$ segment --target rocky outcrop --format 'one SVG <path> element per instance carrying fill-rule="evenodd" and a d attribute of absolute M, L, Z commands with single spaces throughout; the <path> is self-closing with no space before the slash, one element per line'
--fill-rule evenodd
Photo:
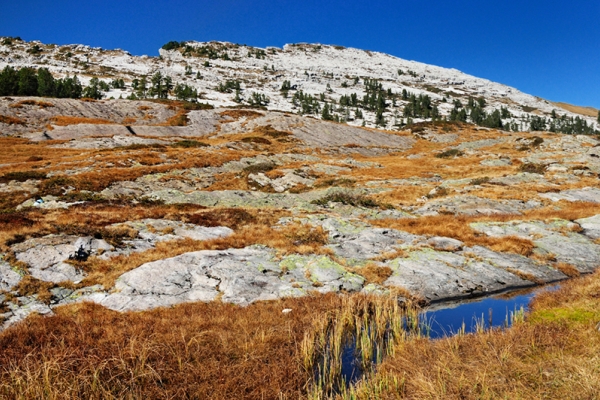
<path fill-rule="evenodd" d="M 129 310 L 142 310 L 194 301 L 210 301 L 218 298 L 222 301 L 245 305 L 258 300 L 271 300 L 282 297 L 306 295 L 311 290 L 322 292 L 341 291 L 357 291 L 361 289 L 364 279 L 346 271 L 343 267 L 324 256 L 291 256 L 277 262 L 273 250 L 258 247 L 220 251 L 198 251 L 167 259 L 148 263 L 122 275 L 116 283 L 115 292 L 102 297 L 96 296 L 92 299 L 109 308 L 122 311 Z"/>
<path fill-rule="evenodd" d="M 460 195 L 458 196 L 436 199 L 429 201 L 423 206 L 415 211 L 419 215 L 436 215 L 440 213 L 449 213 L 463 215 L 475 215 L 514 214 L 521 214 L 522 211 L 538 207 L 542 204 L 535 201 L 507 200 L 497 200 L 468 195 Z"/>
<path fill-rule="evenodd" d="M 587 187 L 588 188 L 567 190 L 556 193 L 546 193 L 540 194 L 540 197 L 546 198 L 556 202 L 557 201 L 564 200 L 572 202 L 579 201 L 598 203 L 600 203 L 600 189 L 597 188 Z"/>
<path fill-rule="evenodd" d="M 563 262 L 572 265 L 582 273 L 591 273 L 600 265 L 600 246 L 594 243 L 589 237 L 576 232 L 581 228 L 576 223 L 558 219 L 551 222 L 531 221 L 513 221 L 505 223 L 474 223 L 470 225 L 476 230 L 492 237 L 515 236 L 532 240 L 536 247 L 534 251 L 551 261 Z"/>
<path fill-rule="evenodd" d="M 78 282 L 82 280 L 84 276 L 83 272 L 78 270 L 72 265 L 66 262 L 70 259 L 82 260 L 101 251 L 112 249 L 112 246 L 103 240 L 95 239 L 91 237 L 82 237 L 58 235 L 51 235 L 46 237 L 31 239 L 26 241 L 12 246 L 11 249 L 15 254 L 16 259 L 28 265 L 29 273 L 35 278 L 44 281 L 57 283 L 65 281 Z"/>
<path fill-rule="evenodd" d="M 0 292 L 5 291 L 9 291 L 20 282 L 21 278 L 20 274 L 13 270 L 9 264 L 3 261 L 0 261 Z"/>

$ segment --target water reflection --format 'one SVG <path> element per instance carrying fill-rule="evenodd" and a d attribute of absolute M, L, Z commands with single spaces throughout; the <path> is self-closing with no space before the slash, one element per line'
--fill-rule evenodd
<path fill-rule="evenodd" d="M 455 335 L 459 332 L 470 333 L 476 332 L 477 330 L 512 326 L 513 316 L 528 310 L 529 303 L 540 291 L 555 290 L 557 285 L 489 297 L 469 302 L 463 302 L 452 305 L 445 304 L 427 309 L 421 314 L 421 326 L 425 334 L 434 339 Z"/>

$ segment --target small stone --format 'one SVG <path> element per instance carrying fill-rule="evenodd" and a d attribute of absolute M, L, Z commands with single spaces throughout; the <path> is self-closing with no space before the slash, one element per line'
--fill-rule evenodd
<path fill-rule="evenodd" d="M 430 245 L 436 250 L 441 251 L 458 251 L 462 249 L 463 244 L 460 240 L 444 237 L 432 237 L 426 242 Z"/>

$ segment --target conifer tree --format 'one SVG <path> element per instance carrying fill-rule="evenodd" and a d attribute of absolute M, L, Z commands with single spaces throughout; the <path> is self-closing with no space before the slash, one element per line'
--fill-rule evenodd
<path fill-rule="evenodd" d="M 322 119 L 328 121 L 333 120 L 333 118 L 330 112 L 329 106 L 326 102 L 323 107 L 322 114 Z"/>
<path fill-rule="evenodd" d="M 18 73 L 15 69 L 10 66 L 6 66 L 0 74 L 0 96 L 5 96 L 16 95 L 18 91 Z"/>
<path fill-rule="evenodd" d="M 98 100 L 102 98 L 102 93 L 100 89 L 100 83 L 99 78 L 95 77 L 90 80 L 90 81 L 89 85 L 83 90 L 83 95 L 84 97 Z"/>
<path fill-rule="evenodd" d="M 36 71 L 31 68 L 26 67 L 20 69 L 18 73 L 18 79 L 19 77 L 18 86 L 18 90 L 17 94 L 21 96 L 33 96 L 37 95 L 38 84 Z"/>
<path fill-rule="evenodd" d="M 47 68 L 40 68 L 37 73 L 38 90 L 37 91 L 39 96 L 46 97 L 54 97 L 56 94 L 56 88 L 55 81 L 52 75 Z"/>

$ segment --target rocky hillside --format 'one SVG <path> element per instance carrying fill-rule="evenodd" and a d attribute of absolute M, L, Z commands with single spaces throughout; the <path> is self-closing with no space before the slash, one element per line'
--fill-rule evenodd
<path fill-rule="evenodd" d="M 55 46 L 0 37 L 0 69 L 9 66 L 18 69 L 23 67 L 46 68 L 57 78 L 76 75 L 84 86 L 95 77 L 101 82 L 103 98 L 125 98 L 162 97 L 192 99 L 218 107 L 248 105 L 345 122 L 351 125 L 400 130 L 407 124 L 436 119 L 452 119 L 512 131 L 547 130 L 565 131 L 574 127 L 573 118 L 580 118 L 578 130 L 583 122 L 592 130 L 599 129 L 595 116 L 587 112 L 579 113 L 577 108 L 550 102 L 521 92 L 517 89 L 465 74 L 459 71 L 405 60 L 381 53 L 334 46 L 303 44 L 285 45 L 283 49 L 272 47 L 264 49 L 223 42 L 170 42 L 161 48 L 159 57 L 134 56 L 122 50 L 105 50 L 82 45 Z"/>
<path fill-rule="evenodd" d="M 363 128 L 277 111 L 238 108 L 186 109 L 188 102 L 127 100 L 93 101 L 29 98 L 1 98 L 0 111 L 23 121 L 17 133 L 28 138 L 2 138 L 0 179 L 2 243 L 1 281 L 5 327 L 22 319 L 32 312 L 49 313 L 57 306 L 88 299 L 115 310 L 143 310 L 189 302 L 218 300 L 243 305 L 258 301 L 331 292 L 396 293 L 424 304 L 473 297 L 560 280 L 594 270 L 600 262 L 600 191 L 598 187 L 600 142 L 593 135 L 511 132 L 446 121 L 424 122 L 400 132 Z M 185 119 L 183 126 L 168 123 L 174 119 Z"/>

